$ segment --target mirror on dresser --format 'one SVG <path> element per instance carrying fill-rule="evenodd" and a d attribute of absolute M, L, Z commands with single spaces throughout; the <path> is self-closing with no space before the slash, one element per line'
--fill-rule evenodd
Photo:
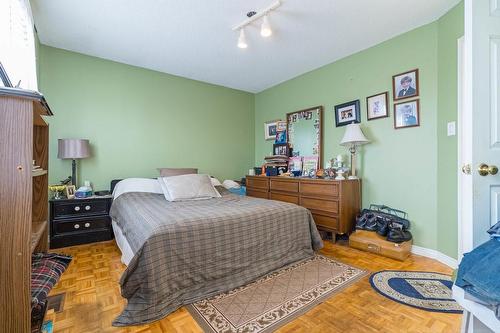
<path fill-rule="evenodd" d="M 287 123 L 287 138 L 290 148 L 293 148 L 293 156 L 298 156 L 302 157 L 305 163 L 305 158 L 316 157 L 319 169 L 322 165 L 322 130 L 323 106 L 314 107 L 298 111 L 287 113 L 286 119 Z"/>

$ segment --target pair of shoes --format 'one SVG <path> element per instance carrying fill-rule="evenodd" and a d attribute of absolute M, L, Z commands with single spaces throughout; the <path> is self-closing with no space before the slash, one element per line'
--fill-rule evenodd
<path fill-rule="evenodd" d="M 365 230 L 370 231 L 377 231 L 378 229 L 378 216 L 372 213 L 367 217 L 367 220 L 365 226 Z"/>
<path fill-rule="evenodd" d="M 386 237 L 389 231 L 389 228 L 391 221 L 389 218 L 379 217 L 377 223 L 377 234 Z"/>
<path fill-rule="evenodd" d="M 369 210 L 368 212 L 365 208 L 361 213 L 356 216 L 356 229 L 363 230 L 365 230 L 365 228 L 367 221 L 368 215 L 370 215 Z"/>
<path fill-rule="evenodd" d="M 412 239 L 412 235 L 410 231 L 406 230 L 402 224 L 391 222 L 389 226 L 389 230 L 387 236 L 387 240 L 393 242 L 397 243 L 401 243 Z"/>
<path fill-rule="evenodd" d="M 356 216 L 356 229 L 361 230 L 376 231 L 377 229 L 377 216 L 373 213 L 368 210 L 363 210 L 360 214 Z"/>

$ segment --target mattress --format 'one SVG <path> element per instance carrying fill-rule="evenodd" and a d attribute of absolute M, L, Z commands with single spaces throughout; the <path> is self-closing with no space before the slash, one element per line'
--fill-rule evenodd
<path fill-rule="evenodd" d="M 134 256 L 134 254 L 129 244 L 122 231 L 118 225 L 115 221 L 112 221 L 112 226 L 115 237 L 116 242 L 119 248 L 122 253 L 121 259 L 122 263 L 128 266 L 130 262 Z"/>
<path fill-rule="evenodd" d="M 126 308 L 113 324 L 118 327 L 148 323 L 162 318 L 181 306 L 227 291 L 248 283 L 270 272 L 292 263 L 312 257 L 315 251 L 322 247 L 322 242 L 311 215 L 307 209 L 296 205 L 270 200 L 265 200 L 225 193 L 220 198 L 192 201 L 168 202 L 162 193 L 125 192 L 114 199 L 110 215 L 120 228 L 128 243 L 119 241 L 123 252 L 133 256 L 120 280 L 122 296 L 127 299 Z M 131 258 L 124 255 L 124 262 Z"/>

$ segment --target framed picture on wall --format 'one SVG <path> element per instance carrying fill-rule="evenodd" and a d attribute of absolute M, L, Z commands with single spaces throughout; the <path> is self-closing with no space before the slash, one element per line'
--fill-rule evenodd
<path fill-rule="evenodd" d="M 389 106 L 388 99 L 388 92 L 383 92 L 385 93 L 380 93 L 366 98 L 367 106 L 367 120 L 371 120 L 388 117 L 389 115 L 388 104 Z"/>
<path fill-rule="evenodd" d="M 419 100 L 410 101 L 398 103 L 394 103 L 394 128 L 397 129 L 420 126 L 419 101 Z"/>
<path fill-rule="evenodd" d="M 335 117 L 336 127 L 344 126 L 348 124 L 355 123 L 359 123 L 361 119 L 360 116 L 360 101 L 358 100 L 353 101 L 334 106 L 335 112 Z"/>
<path fill-rule="evenodd" d="M 399 100 L 419 96 L 419 69 L 415 69 L 410 71 L 398 74 L 393 76 L 393 96 L 394 100 Z"/>
<path fill-rule="evenodd" d="M 279 120 L 275 120 L 269 121 L 264 124 L 265 130 L 265 140 L 274 140 L 276 139 L 277 129 L 277 122 L 281 121 L 278 119 Z"/>
<path fill-rule="evenodd" d="M 282 120 L 278 121 L 277 122 L 277 127 L 276 131 L 278 132 L 282 132 L 286 130 L 286 121 L 280 121 Z"/>

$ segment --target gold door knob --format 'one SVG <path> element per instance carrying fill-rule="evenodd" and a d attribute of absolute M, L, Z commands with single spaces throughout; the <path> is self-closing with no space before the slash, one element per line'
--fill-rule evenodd
<path fill-rule="evenodd" d="M 470 164 L 466 164 L 462 166 L 462 172 L 465 174 L 470 175 L 472 170 L 471 166 Z"/>
<path fill-rule="evenodd" d="M 494 165 L 489 166 L 486 164 L 483 163 L 479 165 L 478 170 L 479 175 L 483 176 L 487 176 L 488 174 L 492 175 L 496 175 L 498 172 L 498 167 Z"/>

